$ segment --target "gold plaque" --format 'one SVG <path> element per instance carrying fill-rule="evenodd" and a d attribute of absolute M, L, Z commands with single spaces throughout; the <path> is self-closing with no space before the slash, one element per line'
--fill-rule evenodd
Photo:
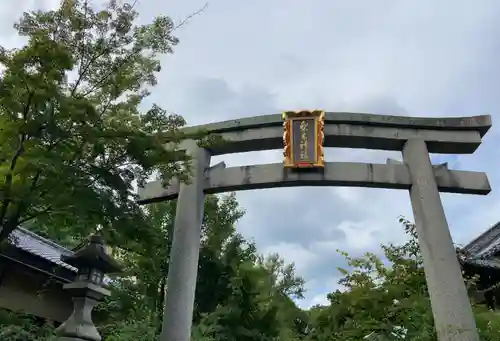
<path fill-rule="evenodd" d="M 284 121 L 283 125 L 284 129 L 283 139 L 284 147 L 284 167 L 293 168 L 320 168 L 324 167 L 323 141 L 324 141 L 324 112 L 320 110 L 314 110 L 312 111 L 291 111 L 283 112 L 282 116 Z"/>

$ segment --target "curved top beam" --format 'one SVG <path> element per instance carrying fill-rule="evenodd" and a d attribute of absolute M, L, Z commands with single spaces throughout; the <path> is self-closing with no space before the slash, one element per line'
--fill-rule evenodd
<path fill-rule="evenodd" d="M 382 115 L 363 113 L 337 112 L 325 112 L 325 125 L 330 124 L 345 124 L 400 128 L 440 130 L 447 130 L 474 131 L 479 133 L 481 137 L 485 135 L 492 125 L 491 115 L 484 115 L 465 117 L 416 117 L 400 116 Z M 209 132 L 216 133 L 231 132 L 250 129 L 281 126 L 283 122 L 281 114 L 271 114 L 231 120 L 203 125 L 187 127 L 181 130 L 184 132 L 191 133 L 201 129 Z"/>

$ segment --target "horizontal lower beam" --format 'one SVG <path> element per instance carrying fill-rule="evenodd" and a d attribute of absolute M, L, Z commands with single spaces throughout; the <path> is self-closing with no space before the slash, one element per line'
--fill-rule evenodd
<path fill-rule="evenodd" d="M 481 137 L 479 132 L 473 131 L 429 130 L 424 130 L 409 128 L 379 127 L 344 124 L 333 124 L 324 126 L 324 147 L 353 148 L 380 150 L 390 150 L 401 151 L 405 142 L 410 139 L 423 139 L 427 142 L 427 146 L 430 153 L 462 154 L 472 154 L 481 144 Z M 283 148 L 283 127 L 273 127 L 257 128 L 240 131 L 219 133 L 225 141 L 210 148 L 213 155 L 279 149 Z"/>
<path fill-rule="evenodd" d="M 381 164 L 338 162 L 327 162 L 323 171 L 307 172 L 298 172 L 292 169 L 284 169 L 282 163 L 224 168 L 216 168 L 208 170 L 205 185 L 205 193 L 212 194 L 234 191 L 283 187 L 312 186 L 340 186 L 397 189 L 409 189 L 411 185 L 410 176 L 405 164 Z M 440 192 L 485 195 L 492 191 L 486 174 L 482 172 L 458 171 L 449 170 L 443 167 L 434 167 L 434 174 Z M 179 189 L 179 182 L 177 181 L 164 188 L 160 181 L 154 181 L 139 189 L 140 204 L 176 199 Z"/>

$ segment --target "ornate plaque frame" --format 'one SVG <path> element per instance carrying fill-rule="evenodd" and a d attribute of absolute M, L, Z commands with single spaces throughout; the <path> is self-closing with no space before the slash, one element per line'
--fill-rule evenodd
<path fill-rule="evenodd" d="M 323 150 L 324 134 L 324 111 L 320 110 L 304 110 L 302 111 L 287 111 L 282 113 L 284 133 L 283 136 L 284 149 L 283 153 L 284 159 L 284 168 L 324 168 L 324 154 Z M 294 138 L 293 123 L 297 120 L 301 121 L 314 119 L 314 159 L 309 161 L 296 160 L 294 150 L 299 146 L 294 146 Z"/>

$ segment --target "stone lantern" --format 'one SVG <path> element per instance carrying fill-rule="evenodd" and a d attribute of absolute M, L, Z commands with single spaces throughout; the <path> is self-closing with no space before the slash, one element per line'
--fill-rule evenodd
<path fill-rule="evenodd" d="M 103 285 L 105 278 L 105 274 L 119 272 L 121 268 L 119 264 L 110 256 L 107 253 L 101 237 L 97 235 L 90 237 L 90 242 L 87 246 L 76 251 L 73 255 L 60 257 L 62 261 L 77 268 L 78 272 L 77 276 L 74 282 L 66 284 L 62 287 L 70 293 L 73 301 L 73 311 L 70 317 L 61 325 L 57 328 L 56 333 L 59 337 L 59 341 L 99 341 L 102 339 L 93 322 L 91 316 L 92 310 L 97 303 L 110 294 L 109 290 L 105 289 Z"/>

